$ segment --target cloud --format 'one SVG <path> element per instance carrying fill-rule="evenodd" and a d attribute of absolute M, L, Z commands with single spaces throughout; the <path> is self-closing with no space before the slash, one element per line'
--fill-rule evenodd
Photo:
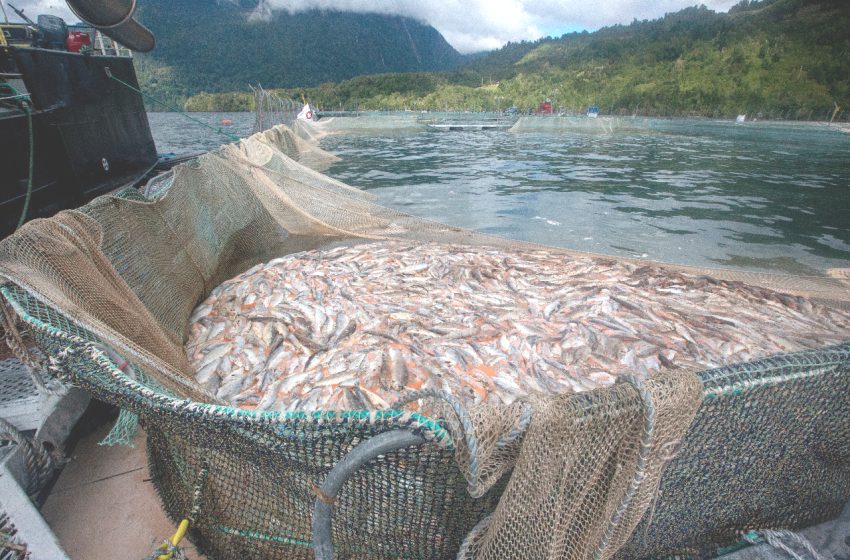
<path fill-rule="evenodd" d="M 296 12 L 313 8 L 346 10 L 362 12 L 405 15 L 432 25 L 460 52 L 472 52 L 500 47 L 509 41 L 534 40 L 546 34 L 544 30 L 563 29 L 596 29 L 603 26 L 630 22 L 634 19 L 652 19 L 700 3 L 719 11 L 724 11 L 739 1 L 737 0 L 591 0 L 432 0 L 417 2 L 408 0 L 266 0 L 273 8 Z"/>
<path fill-rule="evenodd" d="M 695 4 L 701 3 L 712 9 L 725 11 L 739 0 L 487 0 L 262 0 L 274 8 L 296 13 L 311 9 L 329 9 L 367 13 L 393 14 L 411 17 L 435 27 L 458 50 L 465 53 L 498 48 L 509 41 L 534 40 L 555 29 L 596 29 L 603 26 L 630 22 L 634 19 L 653 19 Z M 72 21 L 76 21 L 62 0 L 20 0 L 20 4 L 32 18 L 39 13 L 53 13 Z"/>

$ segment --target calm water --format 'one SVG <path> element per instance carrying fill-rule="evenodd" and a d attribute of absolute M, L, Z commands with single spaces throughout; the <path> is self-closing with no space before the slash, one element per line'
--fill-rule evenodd
<path fill-rule="evenodd" d="M 637 256 L 686 264 L 784 271 L 803 275 L 830 267 L 850 267 L 850 135 L 822 126 L 807 124 L 721 122 L 681 120 L 640 120 L 639 128 L 600 135 L 586 132 L 429 131 L 329 136 L 322 141 L 322 147 L 342 158 L 327 174 L 376 194 L 382 204 L 417 215 L 476 230 L 520 239 L 606 254 Z M 227 139 L 173 114 L 151 114 L 151 123 L 160 152 L 211 149 Z M 221 128 L 243 136 L 251 131 L 253 115 L 238 114 L 194 114 L 217 127 L 223 118 L 233 119 L 235 125 Z"/>

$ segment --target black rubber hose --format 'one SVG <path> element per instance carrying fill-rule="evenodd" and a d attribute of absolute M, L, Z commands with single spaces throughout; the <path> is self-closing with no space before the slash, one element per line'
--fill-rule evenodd
<path fill-rule="evenodd" d="M 378 456 L 404 448 L 421 444 L 425 442 L 422 436 L 407 430 L 395 430 L 377 435 L 358 445 L 337 463 L 325 479 L 315 503 L 312 521 L 314 551 L 316 560 L 332 560 L 334 556 L 332 533 L 333 501 L 345 482 L 362 466 Z"/>

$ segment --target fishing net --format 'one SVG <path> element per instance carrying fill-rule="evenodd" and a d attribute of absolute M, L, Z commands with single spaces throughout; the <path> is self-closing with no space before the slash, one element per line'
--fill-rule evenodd
<path fill-rule="evenodd" d="M 562 132 L 588 134 L 608 134 L 632 132 L 649 128 L 646 118 L 636 119 L 604 116 L 595 118 L 590 118 L 583 116 L 523 116 L 510 128 L 510 132 L 518 133 L 527 132 Z"/>
<path fill-rule="evenodd" d="M 795 527 L 836 516 L 850 496 L 850 456 L 847 415 L 850 344 L 780 356 L 705 372 L 667 371 L 644 381 L 627 376 L 615 386 L 586 393 L 524 399 L 509 406 L 478 406 L 467 410 L 437 392 L 414 394 L 387 410 L 295 412 L 255 412 L 228 407 L 196 385 L 182 349 L 190 314 L 215 286 L 255 265 L 290 253 L 374 240 L 399 239 L 522 249 L 534 246 L 421 219 L 377 205 L 373 196 L 316 172 L 334 158 L 282 125 L 179 166 L 153 190 L 122 192 L 45 220 L 33 220 L 0 244 L 0 291 L 31 333 L 56 376 L 122 408 L 125 420 L 136 415 L 146 426 L 152 478 L 171 518 L 191 520 L 190 537 L 211 558 L 312 558 L 312 513 L 317 502 L 333 506 L 332 542 L 339 557 L 480 558 L 566 557 L 571 558 L 654 557 L 686 551 L 706 552 L 736 540 L 741 529 Z M 799 278 L 712 271 L 728 279 L 738 279 L 835 304 L 850 300 L 845 277 Z M 401 429 L 417 435 L 420 442 L 382 453 L 355 470 L 333 500 L 319 489 L 334 467 L 363 443 Z M 428 398 L 431 417 L 422 416 L 404 403 Z"/>
<path fill-rule="evenodd" d="M 264 89 L 259 85 L 255 87 L 250 85 L 254 98 L 254 111 L 255 121 L 253 133 L 261 132 L 272 128 L 280 124 L 291 126 L 294 122 L 301 108 L 301 104 L 292 99 L 284 98 Z"/>
<path fill-rule="evenodd" d="M 313 140 L 318 140 L 328 135 L 349 134 L 396 134 L 413 133 L 424 130 L 427 126 L 427 119 L 422 119 L 417 113 L 396 113 L 386 114 L 378 112 L 364 112 L 351 114 L 344 116 L 329 116 L 310 121 L 298 120 L 294 122 L 293 129 L 300 137 Z"/>

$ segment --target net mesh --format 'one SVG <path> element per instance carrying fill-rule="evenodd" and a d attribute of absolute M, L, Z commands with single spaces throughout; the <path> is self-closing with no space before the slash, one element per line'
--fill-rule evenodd
<path fill-rule="evenodd" d="M 647 119 L 641 119 L 604 116 L 596 118 L 589 118 L 582 116 L 522 116 L 510 127 L 510 132 L 518 133 L 527 132 L 565 132 L 591 134 L 608 134 L 639 131 L 645 131 L 649 128 L 647 124 Z"/>
<path fill-rule="evenodd" d="M 546 557 L 571 559 L 610 558 L 628 538 L 655 495 L 661 472 L 690 424 L 702 394 L 702 386 L 697 376 L 677 371 L 636 385 L 620 384 L 610 392 L 563 396 L 534 403 L 534 415 L 515 463 L 514 472 L 495 511 L 470 537 L 463 547 L 461 558 L 539 558 L 544 550 Z"/>
<path fill-rule="evenodd" d="M 255 133 L 264 131 L 272 128 L 280 124 L 291 126 L 300 110 L 301 106 L 297 101 L 287 98 L 283 98 L 263 88 L 259 85 L 255 87 L 250 85 L 254 98 L 254 110 L 255 122 L 253 132 Z"/>
<path fill-rule="evenodd" d="M 340 557 L 453 558 L 522 558 L 535 557 L 610 558 L 620 548 L 627 557 L 655 557 L 683 550 L 708 550 L 736 539 L 740 528 L 793 526 L 835 516 L 850 495 L 850 475 L 846 415 L 850 345 L 777 357 L 701 373 L 667 371 L 645 382 L 634 380 L 589 393 L 527 400 L 505 407 L 482 406 L 466 411 L 444 402 L 431 419 L 400 405 L 393 410 L 330 412 L 250 412 L 225 406 L 194 384 L 182 347 L 191 310 L 217 285 L 256 264 L 290 253 L 378 239 L 403 239 L 522 249 L 534 246 L 413 217 L 378 205 L 372 196 L 317 172 L 334 158 L 282 125 L 181 165 L 147 197 L 137 191 L 99 198 L 82 208 L 28 224 L 0 244 L 0 273 L 8 282 L 0 290 L 50 359 L 51 371 L 141 419 L 146 425 L 152 476 L 168 513 L 176 520 L 194 512 L 190 536 L 211 558 L 311 558 L 311 522 L 316 489 L 334 465 L 359 443 L 379 433 L 402 428 L 421 434 L 426 443 L 383 455 L 356 472 L 337 497 L 332 538 Z M 848 283 L 842 274 L 812 278 L 710 271 L 718 276 L 817 298 L 836 305 L 848 302 Z M 133 367 L 117 368 L 126 359 Z"/>
<path fill-rule="evenodd" d="M 798 528 L 809 526 L 837 516 L 848 499 L 846 488 L 850 484 L 847 409 L 848 374 L 850 370 L 850 344 L 813 351 L 782 355 L 758 361 L 705 371 L 700 374 L 705 386 L 705 398 L 679 452 L 666 471 L 658 491 L 658 502 L 653 515 L 643 520 L 629 543 L 618 553 L 620 558 L 651 558 L 673 554 L 696 557 L 713 556 L 717 543 L 732 543 L 742 532 L 769 527 Z"/>
<path fill-rule="evenodd" d="M 420 118 L 416 113 L 397 113 L 361 112 L 342 117 L 332 116 L 309 121 L 298 120 L 293 123 L 293 128 L 298 135 L 306 139 L 318 140 L 328 135 L 343 134 L 402 134 L 426 130 L 428 119 Z"/>

